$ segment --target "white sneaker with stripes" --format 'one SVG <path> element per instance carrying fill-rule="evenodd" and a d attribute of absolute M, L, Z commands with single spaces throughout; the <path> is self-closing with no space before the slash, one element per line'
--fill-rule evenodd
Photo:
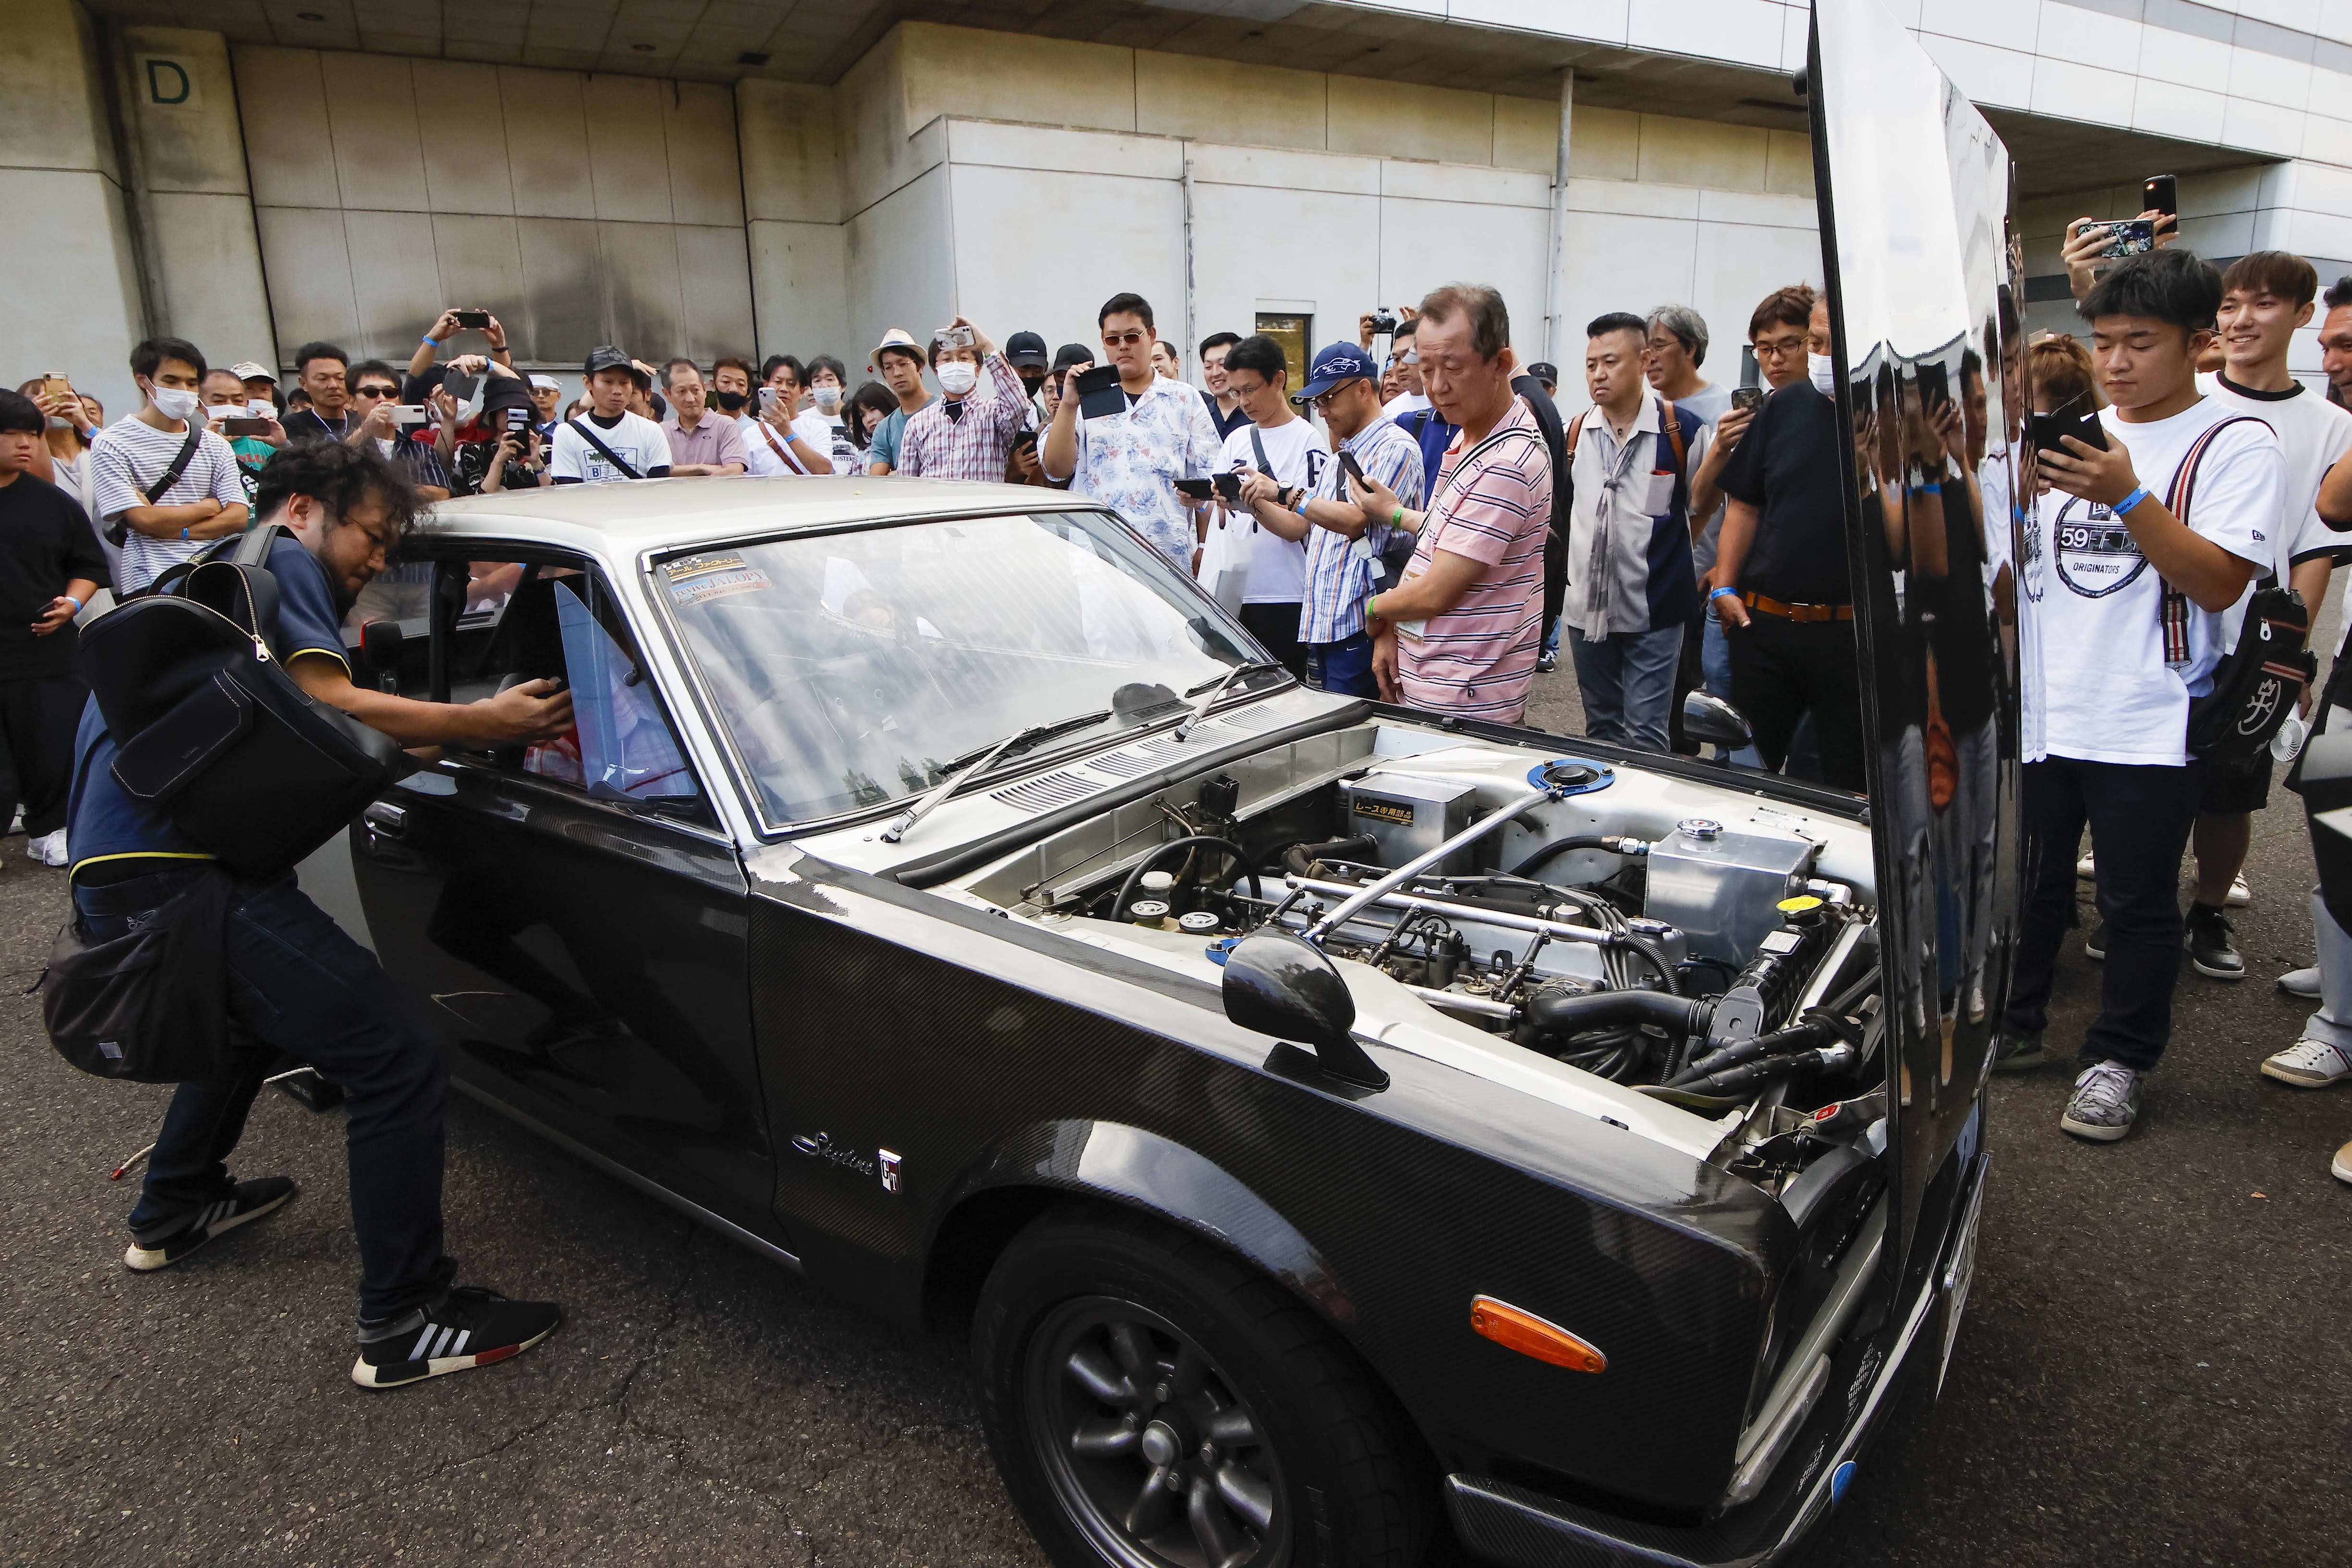
<path fill-rule="evenodd" d="M 181 1261 L 218 1237 L 275 1211 L 291 1199 L 299 1189 L 291 1177 L 267 1177 L 236 1184 L 231 1195 L 211 1202 L 194 1213 L 188 1222 L 162 1236 L 137 1237 L 124 1254 L 124 1265 L 132 1271 L 147 1272 L 158 1270 Z"/>
<path fill-rule="evenodd" d="M 513 1301 L 493 1289 L 478 1286 L 452 1288 L 439 1301 L 381 1325 L 362 1325 L 361 1352 L 351 1372 L 354 1384 L 381 1390 L 488 1364 L 511 1357 L 540 1343 L 562 1322 L 562 1309 L 551 1303 Z"/>

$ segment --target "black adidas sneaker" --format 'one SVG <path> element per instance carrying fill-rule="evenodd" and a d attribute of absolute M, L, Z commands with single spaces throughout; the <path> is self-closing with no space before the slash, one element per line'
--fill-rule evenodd
<path fill-rule="evenodd" d="M 478 1286 L 452 1288 L 436 1305 L 415 1310 L 383 1326 L 362 1326 L 361 1352 L 352 1370 L 352 1380 L 362 1387 L 383 1389 L 485 1365 L 511 1357 L 540 1343 L 562 1322 L 562 1310 L 552 1303 L 513 1301 L 493 1289 Z"/>
<path fill-rule="evenodd" d="M 288 1203 L 299 1190 L 291 1177 L 268 1177 L 236 1184 L 232 1195 L 214 1201 L 196 1211 L 184 1225 L 164 1236 L 134 1240 L 124 1255 L 125 1267 L 134 1271 L 154 1271 L 179 1262 L 223 1234 L 264 1216 Z"/>

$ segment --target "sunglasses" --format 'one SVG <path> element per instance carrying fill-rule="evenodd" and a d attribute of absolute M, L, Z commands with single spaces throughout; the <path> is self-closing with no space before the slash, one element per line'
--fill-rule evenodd
<path fill-rule="evenodd" d="M 1133 346 L 1143 342 L 1148 335 L 1144 331 L 1130 331 L 1120 332 L 1102 332 L 1102 341 L 1107 347 Z"/>
<path fill-rule="evenodd" d="M 1306 401 L 1319 411 L 1328 411 L 1333 400 L 1344 393 L 1354 383 L 1350 381 L 1339 384 L 1322 394 L 1309 395 Z"/>
<path fill-rule="evenodd" d="M 354 389 L 352 395 L 356 397 L 366 397 L 390 399 L 396 398 L 397 389 L 392 386 L 377 384 L 366 384 Z"/>

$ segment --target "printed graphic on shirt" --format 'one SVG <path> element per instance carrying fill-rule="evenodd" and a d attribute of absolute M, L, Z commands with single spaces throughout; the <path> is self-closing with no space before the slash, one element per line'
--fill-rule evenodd
<path fill-rule="evenodd" d="M 2053 527 L 2055 538 L 2054 564 L 2059 578 L 2071 592 L 2086 598 L 2101 598 L 2125 588 L 2138 578 L 2147 568 L 2146 559 L 2126 524 L 2105 505 L 2066 497 Z"/>

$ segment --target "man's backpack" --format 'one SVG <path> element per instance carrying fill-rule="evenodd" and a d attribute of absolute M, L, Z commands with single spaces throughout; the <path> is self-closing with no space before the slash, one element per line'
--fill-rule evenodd
<path fill-rule="evenodd" d="M 301 691 L 279 661 L 276 580 L 264 564 L 279 528 L 256 528 L 160 581 L 155 591 L 122 605 L 83 630 L 80 647 L 84 674 L 118 750 L 112 775 L 131 796 L 160 811 L 187 837 L 243 877 L 282 873 L 341 830 L 380 792 L 416 765 L 391 738 Z"/>

